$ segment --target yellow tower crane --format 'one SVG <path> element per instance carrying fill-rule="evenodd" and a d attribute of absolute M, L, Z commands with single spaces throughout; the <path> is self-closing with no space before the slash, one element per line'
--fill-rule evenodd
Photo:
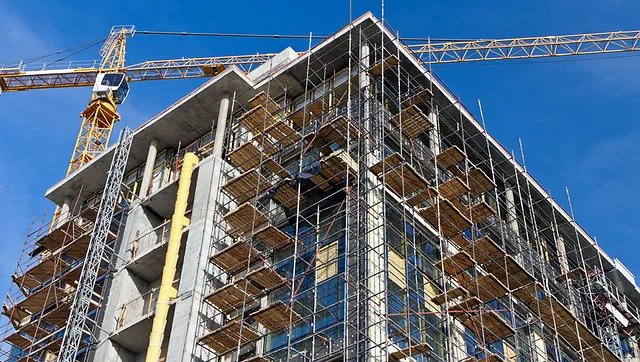
<path fill-rule="evenodd" d="M 116 106 L 123 103 L 128 95 L 130 82 L 157 80 L 213 77 L 230 65 L 248 67 L 264 63 L 277 54 L 265 54 L 148 61 L 125 66 L 126 41 L 136 33 L 135 26 L 113 26 L 100 51 L 101 59 L 99 66 L 84 67 L 71 62 L 63 69 L 50 69 L 46 65 L 36 70 L 25 70 L 24 66 L 0 66 L 0 93 L 40 89 L 93 86 L 92 98 L 87 107 L 81 114 L 82 121 L 67 172 L 67 176 L 80 168 L 107 148 L 114 124 L 120 119 Z M 421 63 L 426 64 L 486 61 L 495 60 L 522 59 L 615 53 L 639 50 L 640 31 L 618 31 L 575 35 L 447 42 L 434 42 L 406 45 Z"/>

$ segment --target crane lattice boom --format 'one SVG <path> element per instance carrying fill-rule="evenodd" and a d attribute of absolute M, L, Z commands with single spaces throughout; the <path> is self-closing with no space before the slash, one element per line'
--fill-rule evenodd
<path fill-rule="evenodd" d="M 444 63 L 533 58 L 613 53 L 639 50 L 638 45 L 640 38 L 640 31 L 622 31 L 618 32 L 610 32 L 560 36 L 551 36 L 494 40 L 481 40 L 410 45 L 406 46 L 424 63 Z"/>

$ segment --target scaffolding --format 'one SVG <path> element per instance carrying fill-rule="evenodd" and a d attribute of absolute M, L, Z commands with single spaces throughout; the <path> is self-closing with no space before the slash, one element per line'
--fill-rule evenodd
<path fill-rule="evenodd" d="M 431 69 L 422 69 L 384 21 L 354 21 L 334 36 L 312 47 L 293 63 L 271 68 L 261 80 L 242 94 L 234 93 L 224 135 L 222 175 L 213 205 L 213 226 L 207 264 L 198 313 L 193 361 L 373 361 L 512 362 L 585 361 L 622 362 L 634 355 L 640 311 L 607 275 L 600 250 L 566 212 L 529 175 L 525 166 L 501 148 Z M 20 263 L 13 280 L 19 291 L 9 295 L 3 313 L 12 321 L 4 338 L 6 360 L 44 361 L 57 353 L 97 211 L 95 207 L 80 206 L 47 235 L 32 231 L 25 246 L 26 263 Z M 211 155 L 213 131 L 186 147 L 164 151 L 162 178 L 175 181 L 184 152 L 197 152 L 203 160 Z M 157 289 L 151 289 L 116 309 L 116 330 L 139 317 L 149 317 L 157 301 Z M 170 224 L 166 219 L 128 241 L 131 263 L 146 249 L 163 243 Z M 136 192 L 137 170 L 124 183 Z M 115 216 L 109 246 L 123 221 Z M 89 338 L 80 347 L 90 348 Z"/>
<path fill-rule="evenodd" d="M 29 232 L 17 267 L 12 277 L 16 290 L 11 289 L 3 306 L 3 314 L 9 321 L 4 327 L 1 353 L 4 361 L 56 361 L 59 356 L 70 361 L 85 360 L 96 343 L 94 332 L 99 321 L 99 312 L 111 262 L 114 256 L 113 247 L 120 229 L 123 225 L 128 195 L 122 190 L 122 181 L 132 139 L 133 131 L 127 128 L 122 132 L 107 180 L 105 191 L 55 218 L 52 222 L 44 223 L 35 231 Z"/>
<path fill-rule="evenodd" d="M 593 270 L 592 246 L 578 231 L 578 227 L 531 188 L 528 174 L 515 158 L 500 157 L 484 129 L 473 129 L 459 100 L 450 103 L 433 83 L 442 84 L 433 73 L 417 67 L 399 50 L 398 41 L 376 24 L 349 28 L 348 36 L 336 37 L 327 46 L 311 48 L 294 73 L 304 80 L 294 84 L 286 77 L 273 71 L 246 105 L 236 101 L 225 141 L 227 163 L 221 193 L 217 198 L 217 218 L 197 341 L 200 360 L 277 361 L 338 360 L 369 361 L 430 360 L 453 361 L 544 361 L 551 360 L 622 361 L 626 356 L 620 347 L 621 327 L 606 304 L 618 306 L 633 323 L 636 307 L 628 300 L 614 304 L 616 287 L 594 280 L 605 276 Z M 638 325 L 627 325 L 627 334 Z"/>

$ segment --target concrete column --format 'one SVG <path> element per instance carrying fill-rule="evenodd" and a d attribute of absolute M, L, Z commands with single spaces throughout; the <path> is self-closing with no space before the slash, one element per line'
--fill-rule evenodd
<path fill-rule="evenodd" d="M 434 104 L 434 108 L 430 112 L 428 116 L 434 127 L 429 131 L 430 149 L 433 154 L 437 155 L 441 152 L 440 139 L 439 129 L 438 114 L 438 106 Z"/>
<path fill-rule="evenodd" d="M 569 266 L 564 239 L 562 237 L 558 237 L 556 240 L 557 249 L 559 258 L 559 262 L 562 274 L 569 272 Z"/>
<path fill-rule="evenodd" d="M 142 181 L 140 187 L 139 193 L 139 197 L 145 199 L 148 195 L 149 189 L 153 176 L 153 171 L 155 163 L 157 152 L 157 139 L 152 139 L 149 146 L 148 153 L 146 160 Z"/>
<path fill-rule="evenodd" d="M 65 197 L 64 201 L 60 209 L 60 213 L 58 219 L 58 223 L 65 221 L 65 220 L 71 216 L 71 206 L 74 200 L 70 197 Z"/>
<path fill-rule="evenodd" d="M 205 271 L 209 265 L 209 255 L 216 230 L 216 224 L 220 222 L 221 216 L 216 210 L 216 199 L 224 182 L 223 177 L 223 168 L 225 163 L 221 156 L 223 148 L 224 136 L 229 105 L 229 97 L 226 93 L 220 104 L 213 155 L 202 161 L 199 166 L 194 193 L 194 200 L 190 228 L 186 243 L 180 284 L 173 317 L 173 321 L 167 353 L 167 361 L 190 361 L 199 359 L 194 353 L 196 334 L 199 321 L 199 311 L 203 302 L 207 275 Z"/>
<path fill-rule="evenodd" d="M 204 298 L 204 285 L 206 281 L 206 273 L 213 235 L 220 217 L 216 211 L 216 197 L 223 182 L 221 175 L 222 160 L 215 157 L 208 157 L 199 165 L 196 183 L 190 228 L 185 246 L 183 266 L 181 273 L 181 280 L 176 301 L 167 355 L 167 361 L 187 361 L 198 360 L 193 355 L 196 335 L 199 319 L 199 310 Z"/>
<path fill-rule="evenodd" d="M 386 284 L 384 269 L 386 268 L 384 236 L 384 209 L 382 203 L 384 191 L 379 187 L 379 180 L 370 173 L 366 173 L 368 187 L 369 191 L 366 195 L 366 201 L 370 206 L 367 225 L 369 230 L 365 239 L 367 244 L 366 263 L 367 276 L 366 284 L 372 296 L 366 303 L 366 328 L 371 347 L 366 361 L 383 361 L 388 360 L 384 346 L 387 339 L 385 320 L 386 308 L 384 293 Z M 360 46 L 360 59 L 359 88 L 363 95 L 363 123 L 367 132 L 371 132 L 376 121 L 372 118 L 371 109 L 372 98 L 370 92 L 371 78 L 368 72 L 370 65 L 370 49 L 369 44 L 365 43 Z M 365 160 L 367 169 L 377 161 L 374 156 L 377 150 L 372 150 L 370 142 L 365 136 L 364 150 L 367 156 Z M 357 308 L 352 299 L 349 308 Z M 355 240 L 348 240 L 349 243 L 355 243 Z M 355 338 L 349 331 L 350 338 Z M 354 209 L 357 205 L 351 205 Z M 350 220 L 351 224 L 356 220 Z M 358 236 L 349 236 L 353 238 Z"/>
<path fill-rule="evenodd" d="M 516 209 L 514 192 L 512 187 L 507 185 L 507 187 L 505 191 L 505 195 L 507 203 L 507 211 L 506 218 L 507 226 L 519 236 L 519 226 L 517 220 L 517 214 Z"/>
<path fill-rule="evenodd" d="M 222 156 L 222 152 L 223 148 L 224 138 L 226 123 L 228 117 L 229 99 L 229 94 L 225 93 L 220 103 L 217 121 L 217 125 L 213 153 L 214 157 L 218 158 Z"/>

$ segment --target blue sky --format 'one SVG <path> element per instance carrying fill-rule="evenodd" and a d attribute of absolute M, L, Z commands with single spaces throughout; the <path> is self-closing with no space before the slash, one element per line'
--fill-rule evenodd
<path fill-rule="evenodd" d="M 565 206 L 564 186 L 570 189 L 577 220 L 603 247 L 611 256 L 621 259 L 633 273 L 640 273 L 640 248 L 636 247 L 636 229 L 640 222 L 636 206 L 640 197 L 640 166 L 635 155 L 635 147 L 640 135 L 640 111 L 634 106 L 640 93 L 638 57 L 600 57 L 596 60 L 548 61 L 521 61 L 434 66 L 437 72 L 472 111 L 477 114 L 476 99 L 482 100 L 488 130 L 508 149 L 518 150 L 518 137 L 522 137 L 529 172 Z M 113 24 L 134 24 L 140 30 L 298 34 L 331 34 L 349 21 L 348 2 L 267 1 L 251 3 L 172 1 L 137 2 L 111 1 L 107 7 L 100 2 L 74 1 L 57 2 L 0 0 L 0 62 L 18 60 L 45 54 L 104 36 Z M 9 93 L 0 97 L 0 123 L 2 127 L 0 147 L 0 250 L 0 290 L 6 291 L 29 224 L 35 214 L 40 219 L 45 209 L 51 215 L 54 206 L 43 197 L 45 190 L 64 176 L 80 122 L 79 114 L 90 98 L 90 88 Z M 489 2 L 460 1 L 417 1 L 387 2 L 385 8 L 387 21 L 405 37 L 466 38 L 492 38 L 583 33 L 637 28 L 638 3 L 628 0 L 539 1 L 535 2 L 497 1 Z M 136 35 L 128 44 L 127 62 L 157 59 L 276 52 L 291 44 L 296 50 L 306 50 L 306 41 L 204 38 L 157 37 Z M 120 109 L 122 117 L 115 134 L 124 126 L 136 127 L 203 82 L 199 80 L 135 83 L 127 101 Z M 370 10 L 380 16 L 380 2 L 354 1 L 354 17 Z M 93 48 L 78 59 L 98 59 L 98 48 Z"/>

